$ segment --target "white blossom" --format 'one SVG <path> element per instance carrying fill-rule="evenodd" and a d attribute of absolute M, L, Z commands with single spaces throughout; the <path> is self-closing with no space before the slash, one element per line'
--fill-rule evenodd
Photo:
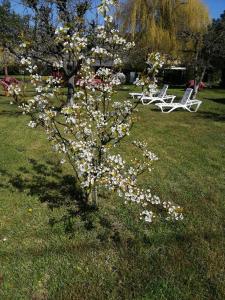
<path fill-rule="evenodd" d="M 28 124 L 29 127 L 34 128 L 37 126 L 37 123 L 33 121 L 30 121 Z"/>

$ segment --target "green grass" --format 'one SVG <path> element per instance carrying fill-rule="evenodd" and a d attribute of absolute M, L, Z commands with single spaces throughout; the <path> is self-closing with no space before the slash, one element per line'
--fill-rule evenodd
<path fill-rule="evenodd" d="M 112 195 L 105 195 L 100 202 L 98 211 L 91 211 L 74 218 L 68 218 L 69 202 L 74 198 L 71 173 L 68 167 L 60 168 L 57 156 L 53 155 L 44 134 L 40 131 L 30 129 L 26 126 L 28 118 L 19 114 L 14 106 L 10 106 L 8 98 L 0 97 L 0 251 L 0 299 L 119 299 L 157 299 L 192 299 L 225 299 L 225 90 L 214 90 L 202 91 L 199 96 L 203 100 L 203 104 L 197 114 L 180 111 L 165 115 L 156 110 L 154 106 L 140 107 L 137 123 L 133 129 L 132 135 L 121 146 L 121 151 L 131 157 L 136 154 L 130 151 L 129 142 L 133 137 L 145 140 L 160 159 L 155 165 L 151 177 L 143 178 L 142 184 L 151 189 L 163 199 L 172 200 L 184 208 L 185 221 L 173 224 L 163 222 L 147 226 L 139 222 L 135 212 L 135 207 L 125 206 Z M 118 97 L 126 97 L 131 86 L 118 92 Z M 180 96 L 184 91 L 177 89 L 169 92 Z M 61 205 L 68 202 L 68 206 Z"/>

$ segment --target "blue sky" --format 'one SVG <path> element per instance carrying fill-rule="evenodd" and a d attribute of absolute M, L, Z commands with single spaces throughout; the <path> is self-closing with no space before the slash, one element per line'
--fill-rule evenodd
<path fill-rule="evenodd" d="M 225 0 L 203 0 L 203 4 L 204 3 L 208 6 L 210 14 L 212 18 L 218 18 L 222 13 L 225 9 Z"/>
<path fill-rule="evenodd" d="M 205 3 L 208 6 L 210 14 L 212 18 L 218 18 L 222 13 L 225 9 L 225 0 L 202 0 L 204 4 Z M 14 10 L 18 11 L 20 13 L 25 13 L 24 8 L 20 5 L 21 1 L 22 0 L 12 0 Z M 0 1 L 1 3 L 1 0 Z"/>

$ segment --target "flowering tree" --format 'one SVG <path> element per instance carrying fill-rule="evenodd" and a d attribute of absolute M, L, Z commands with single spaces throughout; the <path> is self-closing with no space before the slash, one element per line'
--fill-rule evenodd
<path fill-rule="evenodd" d="M 141 87 L 144 94 L 151 96 L 154 95 L 157 91 L 157 85 L 158 81 L 157 76 L 159 72 L 159 71 L 163 66 L 165 63 L 165 56 L 163 56 L 158 52 L 152 52 L 154 53 L 149 53 L 147 59 L 146 64 L 147 66 L 145 70 L 142 75 L 138 77 L 134 83 L 136 85 Z"/>
<path fill-rule="evenodd" d="M 71 35 L 68 27 L 57 28 L 55 36 L 55 42 L 66 56 L 72 56 L 81 63 L 79 74 L 79 86 L 74 95 L 74 102 L 63 107 L 58 105 L 62 89 L 60 79 L 50 76 L 46 79 L 38 75 L 38 68 L 30 57 L 24 57 L 21 62 L 30 74 L 31 81 L 36 91 L 36 96 L 20 105 L 23 112 L 33 117 L 28 126 L 34 128 L 38 126 L 43 127 L 55 151 L 61 155 L 61 163 L 67 162 L 72 166 L 75 178 L 80 186 L 84 203 L 97 203 L 99 191 L 103 188 L 116 193 L 127 203 L 134 202 L 140 205 L 140 217 L 149 223 L 159 213 L 169 219 L 183 219 L 180 208 L 169 202 L 163 202 L 156 196 L 152 195 L 150 190 L 145 190 L 137 185 L 138 176 L 146 172 L 151 172 L 152 162 L 158 159 L 155 154 L 149 151 L 145 143 L 138 141 L 133 141 L 133 146 L 142 151 L 142 159 L 132 161 L 128 163 L 117 150 L 119 142 L 129 134 L 134 120 L 133 116 L 138 104 L 134 104 L 130 101 L 115 100 L 113 97 L 114 93 L 114 87 L 121 83 L 113 72 L 123 63 L 120 57 L 121 50 L 127 51 L 132 47 L 132 43 L 127 43 L 125 39 L 121 37 L 115 28 L 113 19 L 110 15 L 110 8 L 114 0 L 103 0 L 97 10 L 103 15 L 104 25 L 96 27 L 95 38 L 95 46 L 89 50 L 88 40 L 84 33 L 77 31 Z M 108 60 L 113 61 L 113 69 L 100 67 L 95 75 L 92 66 L 97 61 L 101 63 Z M 54 60 L 54 65 L 60 67 L 63 62 Z M 98 82 L 92 80 L 97 74 Z M 155 73 L 158 66 L 155 66 Z"/>

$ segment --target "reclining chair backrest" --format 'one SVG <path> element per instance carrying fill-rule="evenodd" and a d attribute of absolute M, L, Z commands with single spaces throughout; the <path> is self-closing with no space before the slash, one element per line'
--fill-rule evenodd
<path fill-rule="evenodd" d="M 190 100 L 193 90 L 192 88 L 188 88 L 188 90 L 187 88 L 182 98 L 180 103 L 184 105 L 187 104 L 188 101 Z"/>
<path fill-rule="evenodd" d="M 164 85 L 163 87 L 158 94 L 157 97 L 161 98 L 165 97 L 169 86 L 168 85 Z"/>

